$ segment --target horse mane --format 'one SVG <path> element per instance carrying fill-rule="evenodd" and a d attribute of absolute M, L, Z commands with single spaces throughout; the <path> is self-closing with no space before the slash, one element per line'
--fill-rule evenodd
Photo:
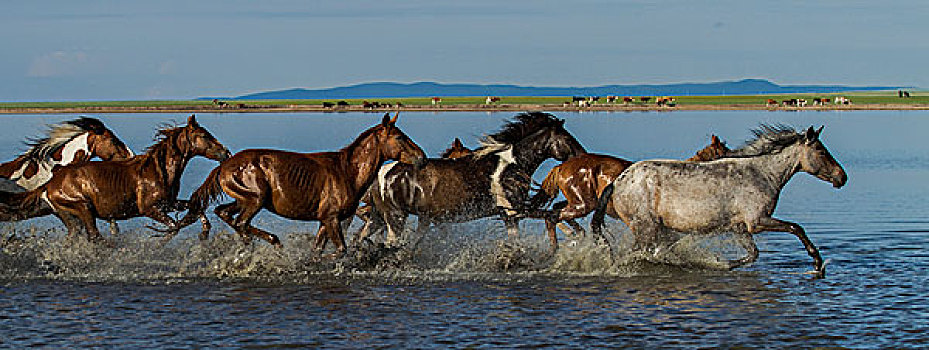
<path fill-rule="evenodd" d="M 143 152 L 145 154 L 154 154 L 157 152 L 167 148 L 171 144 L 170 140 L 176 139 L 179 134 L 183 131 L 186 126 L 180 126 L 168 124 L 164 124 L 158 128 L 153 139 L 154 143 L 146 148 Z"/>
<path fill-rule="evenodd" d="M 375 133 L 379 126 L 383 125 L 378 123 L 378 125 L 371 127 L 360 134 L 348 145 L 342 148 L 339 152 L 350 153 L 354 149 L 360 146 L 363 141 L 368 138 L 371 134 Z"/>
<path fill-rule="evenodd" d="M 766 124 L 761 124 L 759 128 L 751 130 L 755 138 L 746 141 L 745 145 L 732 151 L 728 157 L 752 157 L 761 155 L 774 154 L 780 152 L 785 148 L 805 139 L 805 135 L 796 131 L 793 127 L 781 124 L 772 125 Z"/>
<path fill-rule="evenodd" d="M 512 120 L 506 122 L 499 132 L 482 137 L 479 141 L 480 145 L 474 152 L 475 158 L 480 158 L 506 149 L 530 135 L 535 133 L 542 129 L 561 125 L 561 120 L 551 114 L 542 112 L 526 112 L 514 116 Z"/>
<path fill-rule="evenodd" d="M 107 130 L 103 123 L 99 119 L 84 116 L 73 120 L 63 122 L 58 124 L 50 125 L 46 137 L 40 138 L 28 138 L 26 144 L 31 148 L 23 155 L 27 158 L 33 159 L 37 161 L 41 161 L 64 146 L 67 142 L 84 133 L 89 132 L 101 134 Z"/>

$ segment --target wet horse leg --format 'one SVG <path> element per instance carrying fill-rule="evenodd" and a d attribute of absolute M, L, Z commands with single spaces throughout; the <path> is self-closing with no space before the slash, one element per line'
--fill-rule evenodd
<path fill-rule="evenodd" d="M 757 233 L 767 231 L 788 232 L 796 236 L 803 244 L 809 256 L 813 258 L 815 270 L 814 274 L 817 278 L 821 278 L 825 277 L 825 267 L 820 253 L 807 236 L 804 229 L 798 224 L 773 218 L 760 218 L 751 233 Z"/>
<path fill-rule="evenodd" d="M 331 239 L 336 246 L 336 253 L 331 257 L 337 257 L 343 255 L 345 252 L 345 246 L 344 237 L 341 231 L 342 228 L 340 222 L 337 217 L 327 218 L 320 221 L 320 229 L 317 237 L 315 249 L 320 254 L 325 247 L 325 243 Z"/>
<path fill-rule="evenodd" d="M 110 235 L 113 236 L 117 236 L 120 232 L 118 224 L 116 220 L 111 219 L 107 221 L 109 227 Z"/>
<path fill-rule="evenodd" d="M 240 209 L 237 204 L 239 202 L 235 201 L 228 203 L 219 205 L 214 209 L 214 213 L 222 220 L 228 225 L 234 229 L 236 233 L 240 235 L 241 239 L 248 244 L 252 238 L 244 232 L 237 229 L 235 225 L 235 215 L 239 214 L 241 210 Z"/>
<path fill-rule="evenodd" d="M 281 245 L 279 238 L 275 235 L 263 230 L 257 228 L 251 225 L 251 221 L 258 213 L 262 208 L 261 203 L 257 198 L 252 200 L 243 200 L 241 199 L 237 201 L 240 212 L 238 216 L 234 221 L 234 228 L 241 233 L 245 233 L 256 236 L 265 240 L 271 244 L 280 247 Z"/>
<path fill-rule="evenodd" d="M 746 256 L 739 259 L 729 260 L 729 269 L 734 269 L 738 267 L 750 264 L 756 261 L 759 255 L 759 251 L 755 243 L 752 235 L 748 233 L 743 234 L 738 234 L 738 241 L 741 247 L 746 250 L 747 254 Z"/>

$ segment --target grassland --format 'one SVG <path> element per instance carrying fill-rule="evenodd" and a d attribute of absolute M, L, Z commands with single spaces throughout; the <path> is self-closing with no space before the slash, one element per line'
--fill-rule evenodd
<path fill-rule="evenodd" d="M 349 106 L 331 108 L 323 107 L 323 102 L 336 102 L 340 99 L 318 100 L 226 100 L 218 104 L 205 100 L 96 101 L 83 102 L 10 102 L 0 103 L 0 113 L 135 113 L 158 112 L 288 112 L 311 111 L 355 111 L 372 110 L 361 105 L 366 101 L 377 101 L 391 106 L 374 109 L 383 110 L 399 110 L 426 111 L 432 110 L 455 111 L 488 110 L 634 110 L 669 109 L 654 104 L 654 97 L 649 103 L 635 102 L 628 104 L 618 103 L 608 103 L 603 99 L 589 107 L 578 107 L 573 104 L 565 104 L 571 97 L 502 97 L 502 101 L 489 105 L 485 105 L 485 97 L 443 97 L 440 104 L 433 106 L 431 98 L 345 99 Z M 896 92 L 869 92 L 867 93 L 766 95 L 698 96 L 675 96 L 675 109 L 689 110 L 724 109 L 773 109 L 764 102 L 770 99 L 780 101 L 795 98 L 807 99 L 810 104 L 806 107 L 787 107 L 792 109 L 929 109 L 929 92 L 915 92 L 908 98 L 899 98 Z M 831 105 L 823 106 L 812 106 L 812 99 L 818 97 L 833 98 L 837 96 L 846 96 L 853 104 L 846 106 Z"/>

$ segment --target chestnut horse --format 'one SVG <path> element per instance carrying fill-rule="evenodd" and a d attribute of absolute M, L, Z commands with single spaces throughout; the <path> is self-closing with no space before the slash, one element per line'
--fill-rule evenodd
<path fill-rule="evenodd" d="M 596 208 L 597 200 L 605 187 L 614 180 L 627 168 L 634 162 L 608 155 L 585 153 L 571 158 L 551 170 L 543 181 L 538 193 L 530 201 L 530 207 L 541 207 L 555 198 L 561 192 L 566 200 L 554 204 L 552 211 L 546 219 L 546 227 L 551 240 L 555 240 L 555 229 L 556 225 L 566 232 L 586 232 L 575 219 L 588 215 Z M 731 151 L 716 135 L 712 135 L 710 144 L 685 161 L 706 161 L 718 159 L 727 155 Z M 608 205 L 606 213 L 612 217 L 618 218 Z M 563 222 L 568 223 L 572 229 L 563 226 Z"/>
<path fill-rule="evenodd" d="M 185 126 L 161 129 L 157 132 L 158 142 L 147 148 L 145 153 L 127 160 L 73 164 L 60 168 L 48 183 L 32 191 L 15 195 L 0 208 L 15 217 L 16 212 L 47 202 L 69 230 L 69 235 L 76 235 L 83 228 L 91 240 L 103 240 L 96 226 L 95 219 L 120 220 L 143 216 L 153 219 L 171 228 L 177 227 L 176 222 L 167 213 L 176 208 L 181 176 L 190 159 L 198 155 L 220 161 L 229 157 L 229 151 L 198 123 L 192 114 Z"/>
<path fill-rule="evenodd" d="M 53 171 L 58 167 L 70 164 L 78 164 L 89 161 L 95 157 L 105 160 L 121 160 L 134 156 L 133 152 L 109 129 L 97 118 L 81 117 L 76 119 L 50 126 L 46 138 L 28 139 L 29 150 L 15 159 L 0 165 L 0 192 L 0 202 L 4 202 L 11 193 L 30 191 L 46 183 L 52 176 Z M 48 215 L 53 213 L 51 207 L 46 205 L 37 205 L 29 211 L 16 214 L 23 219 Z M 119 232 L 116 223 L 111 221 L 110 228 L 113 233 Z"/>
<path fill-rule="evenodd" d="M 385 160 L 393 160 L 418 165 L 425 159 L 425 152 L 396 126 L 397 115 L 390 119 L 386 113 L 381 122 L 360 134 L 351 144 L 337 152 L 300 153 L 266 149 L 252 149 L 239 152 L 213 170 L 203 184 L 191 196 L 189 212 L 180 222 L 180 227 L 191 224 L 213 199 L 223 193 L 233 198 L 233 202 L 217 206 L 213 211 L 246 241 L 250 241 L 251 235 L 258 236 L 275 245 L 280 245 L 279 237 L 251 225 L 252 218 L 263 208 L 285 218 L 305 221 L 316 220 L 321 222 L 321 229 L 315 240 L 315 249 L 322 251 L 329 239 L 334 242 L 340 255 L 345 252 L 344 238 L 340 222 L 353 217 L 362 196 L 371 184 Z"/>

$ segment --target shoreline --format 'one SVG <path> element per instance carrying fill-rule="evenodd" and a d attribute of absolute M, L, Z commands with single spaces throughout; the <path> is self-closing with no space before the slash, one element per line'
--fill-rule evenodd
<path fill-rule="evenodd" d="M 401 107 L 381 108 L 368 108 L 358 105 L 334 107 L 324 107 L 316 105 L 250 105 L 242 107 L 236 106 L 181 106 L 91 107 L 46 107 L 0 108 L 0 114 L 99 114 L 122 113 L 284 113 L 311 112 L 335 113 L 350 112 L 392 112 L 396 111 L 411 112 L 515 112 L 528 111 L 577 112 L 625 112 L 648 111 L 707 111 L 746 110 L 789 111 L 826 111 L 839 110 L 843 111 L 862 110 L 929 110 L 929 104 L 859 104 L 792 107 L 738 104 L 685 104 L 672 107 L 636 104 L 625 105 L 621 104 L 595 104 L 588 107 L 567 106 L 560 104 L 443 104 L 438 105 L 406 105 Z"/>

